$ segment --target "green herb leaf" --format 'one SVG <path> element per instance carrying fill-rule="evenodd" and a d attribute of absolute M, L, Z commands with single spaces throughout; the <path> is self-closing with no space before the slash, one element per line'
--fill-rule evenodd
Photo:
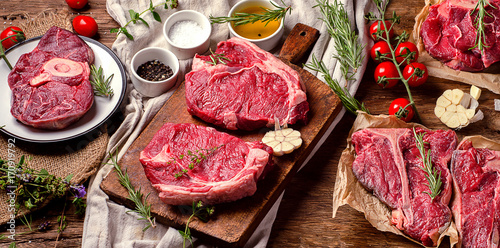
<path fill-rule="evenodd" d="M 155 20 L 159 22 L 162 22 L 160 15 L 155 11 L 152 11 L 152 14 Z"/>

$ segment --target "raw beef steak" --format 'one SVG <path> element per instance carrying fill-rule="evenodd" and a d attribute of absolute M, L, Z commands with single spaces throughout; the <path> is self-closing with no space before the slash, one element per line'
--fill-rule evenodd
<path fill-rule="evenodd" d="M 147 177 L 159 193 L 159 196 L 164 203 L 175 205 L 191 205 L 193 201 L 202 201 L 207 204 L 213 204 L 234 201 L 254 194 L 257 187 L 257 182 L 273 164 L 272 155 L 272 149 L 261 142 L 246 142 L 236 137 L 217 131 L 213 128 L 200 126 L 192 124 L 180 124 L 166 123 L 156 134 L 140 155 L 140 159 Z M 197 163 L 196 158 L 203 158 Z M 204 154 L 195 156 L 191 155 L 200 153 Z"/>
<path fill-rule="evenodd" d="M 454 152 L 451 165 L 451 171 L 454 182 L 455 192 L 452 205 L 452 209 L 456 225 L 459 231 L 462 245 L 465 248 L 472 247 L 477 248 L 486 247 L 499 247 L 500 227 L 500 152 L 482 148 L 474 148 L 469 141 L 464 141 L 459 145 L 459 149 Z"/>
<path fill-rule="evenodd" d="M 471 15 L 471 11 L 476 7 L 477 0 L 445 0 L 443 3 L 434 5 L 430 7 L 428 16 L 421 26 L 421 36 L 426 50 L 432 56 L 445 64 L 452 69 L 468 71 L 480 71 L 488 67 L 492 64 L 500 60 L 500 36 L 496 35 L 500 32 L 500 8 L 498 0 L 489 0 L 493 7 L 487 5 L 486 10 L 491 16 L 485 14 L 485 42 L 484 55 L 475 47 L 477 31 L 474 19 L 476 19 L 478 10 Z"/>
<path fill-rule="evenodd" d="M 51 27 L 40 40 L 36 48 L 31 52 L 21 55 L 15 66 L 8 76 L 8 82 L 12 92 L 12 101 L 11 112 L 13 116 L 24 124 L 43 129 L 62 129 L 77 121 L 91 108 L 94 99 L 92 86 L 89 80 L 90 71 L 89 66 L 94 60 L 94 54 L 92 50 L 81 38 L 69 31 L 56 27 Z"/>
<path fill-rule="evenodd" d="M 232 130 L 240 129 L 245 130 L 252 130 L 266 126 L 273 126 L 275 116 L 279 119 L 280 125 L 293 124 L 299 121 L 306 122 L 309 108 L 304 87 L 301 83 L 300 74 L 271 54 L 259 48 L 254 44 L 239 38 L 232 38 L 218 44 L 215 54 L 223 54 L 230 61 L 222 59 L 223 63 L 212 64 L 212 57 L 196 55 L 193 61 L 192 71 L 186 75 L 186 99 L 189 113 L 198 117 L 207 122 Z"/>
<path fill-rule="evenodd" d="M 401 129 L 366 129 L 353 133 L 352 140 L 357 155 L 352 166 L 353 172 L 361 184 L 389 207 L 392 211 L 392 224 L 409 236 L 427 246 L 436 246 L 439 236 L 447 229 L 451 222 L 451 211 L 448 206 L 452 192 L 451 188 L 452 182 L 448 166 L 450 160 L 457 143 L 457 138 L 455 132 L 439 130 L 434 131 L 416 128 L 416 133 L 425 133 L 423 141 L 427 143 L 425 148 L 431 150 L 431 154 L 433 166 L 440 172 L 442 181 L 441 192 L 433 201 L 426 192 L 430 192 L 427 183 L 426 174 L 422 169 L 423 165 L 419 151 L 416 146 L 414 134 L 412 129 L 399 128 Z"/>

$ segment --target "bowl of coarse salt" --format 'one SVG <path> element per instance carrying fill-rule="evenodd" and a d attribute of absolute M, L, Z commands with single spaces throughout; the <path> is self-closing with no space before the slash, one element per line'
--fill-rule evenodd
<path fill-rule="evenodd" d="M 165 22 L 163 30 L 164 36 L 167 41 L 169 50 L 173 52 L 177 57 L 179 59 L 188 59 L 194 57 L 195 54 L 203 54 L 208 50 L 210 43 L 211 25 L 207 17 L 199 12 L 191 10 L 182 10 L 171 15 Z"/>

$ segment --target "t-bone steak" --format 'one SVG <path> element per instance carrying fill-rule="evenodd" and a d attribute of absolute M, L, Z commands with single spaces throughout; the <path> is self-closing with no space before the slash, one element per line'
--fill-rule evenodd
<path fill-rule="evenodd" d="M 278 118 L 280 125 L 293 124 L 299 121 L 306 123 L 309 109 L 305 89 L 298 72 L 287 65 L 270 53 L 259 48 L 252 43 L 236 37 L 219 43 L 215 52 L 216 55 L 204 56 L 196 55 L 193 60 L 192 71 L 185 76 L 186 97 L 188 112 L 207 122 L 232 130 L 240 129 L 245 130 L 254 130 L 266 126 L 274 126 L 274 117 Z"/>
<path fill-rule="evenodd" d="M 257 182 L 271 167 L 273 163 L 272 156 L 272 149 L 261 142 L 246 142 L 229 134 L 217 131 L 213 128 L 186 123 L 180 124 L 166 123 L 155 135 L 150 142 L 140 154 L 140 159 L 147 177 L 158 192 L 161 200 L 167 204 L 176 205 L 190 205 L 194 202 L 201 201 L 207 204 L 213 204 L 234 201 L 254 194 L 257 188 Z"/>
<path fill-rule="evenodd" d="M 42 129 L 62 129 L 77 121 L 91 108 L 94 99 L 92 86 L 89 80 L 90 71 L 89 66 L 94 60 L 94 54 L 92 50 L 81 38 L 69 31 L 54 26 L 48 30 L 40 40 L 38 45 L 31 52 L 21 55 L 15 66 L 8 76 L 8 82 L 12 92 L 12 99 L 11 114 L 18 120 L 27 125 Z"/>
<path fill-rule="evenodd" d="M 388 129 L 365 129 L 353 133 L 352 140 L 357 155 L 352 165 L 353 173 L 362 185 L 391 209 L 392 213 L 391 223 L 410 237 L 426 246 L 436 246 L 438 238 L 450 226 L 452 214 L 448 205 L 452 191 L 452 180 L 448 167 L 448 163 L 457 144 L 457 138 L 455 132 L 441 130 L 433 131 L 420 128 L 416 128 L 417 133 L 425 133 L 423 139 L 426 144 L 425 149 L 430 149 L 433 165 L 440 173 L 442 182 L 441 191 L 433 200 L 426 192 L 430 191 L 419 152 L 412 129 L 404 128 Z"/>
<path fill-rule="evenodd" d="M 478 11 L 476 10 L 471 14 L 477 4 L 477 0 L 446 0 L 442 3 L 430 6 L 428 15 L 425 21 L 422 23 L 420 32 L 426 51 L 435 58 L 441 61 L 449 67 L 453 69 L 467 71 L 480 71 L 488 67 L 492 64 L 500 60 L 500 37 L 498 34 L 500 31 L 500 6 L 498 0 L 490 0 L 491 6 L 487 5 L 485 10 L 489 13 L 484 15 L 484 55 L 476 46 L 477 29 L 475 23 Z"/>
<path fill-rule="evenodd" d="M 499 247 L 500 240 L 500 152 L 491 150 L 486 148 L 474 148 L 469 140 L 462 142 L 452 156 L 451 171 L 454 182 L 455 192 L 452 204 L 452 209 L 457 229 L 459 230 L 461 242 L 463 248 L 482 248 Z"/>

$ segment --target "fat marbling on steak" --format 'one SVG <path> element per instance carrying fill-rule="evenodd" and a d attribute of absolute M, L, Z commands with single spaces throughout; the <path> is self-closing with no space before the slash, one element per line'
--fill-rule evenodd
<path fill-rule="evenodd" d="M 186 75 L 186 100 L 189 113 L 198 117 L 207 122 L 232 130 L 240 129 L 245 130 L 254 130 L 262 127 L 274 125 L 274 116 L 279 119 L 280 125 L 293 124 L 299 121 L 306 123 L 309 109 L 305 89 L 298 72 L 287 65 L 270 53 L 259 48 L 252 43 L 238 38 L 232 38 L 218 44 L 215 54 L 220 54 L 230 60 L 221 59 L 222 63 L 212 64 L 212 57 L 196 55 L 193 60 L 192 71 Z"/>
<path fill-rule="evenodd" d="M 425 149 L 430 149 L 432 164 L 440 173 L 442 182 L 440 194 L 432 200 L 428 193 L 429 189 L 421 158 L 412 129 L 406 128 L 381 129 L 365 129 L 353 133 L 352 140 L 357 155 L 352 165 L 353 173 L 361 184 L 369 191 L 389 207 L 392 212 L 391 222 L 396 227 L 412 238 L 427 246 L 436 246 L 439 236 L 450 226 L 452 214 L 448 205 L 452 191 L 452 180 L 448 167 L 448 163 L 457 144 L 456 134 L 452 130 L 447 131 L 439 130 L 433 131 L 420 128 L 416 128 L 416 133 L 425 133 L 422 141 L 426 142 Z"/>
<path fill-rule="evenodd" d="M 94 54 L 92 50 L 81 38 L 69 31 L 54 26 L 48 30 L 40 40 L 38 45 L 31 52 L 21 55 L 15 66 L 8 76 L 8 82 L 12 92 L 12 99 L 11 114 L 24 124 L 43 129 L 62 129 L 75 122 L 79 119 L 91 108 L 94 99 L 92 86 L 89 80 L 90 71 L 89 66 L 94 60 Z"/>
<path fill-rule="evenodd" d="M 461 247 L 466 248 L 499 247 L 500 239 L 500 152 L 491 150 L 486 148 L 474 148 L 469 140 L 462 142 L 454 153 L 452 159 L 451 168 L 451 172 L 454 182 L 455 191 L 452 203 L 452 210 L 457 228 L 459 231 L 461 243 Z"/>
<path fill-rule="evenodd" d="M 207 204 L 213 204 L 234 201 L 254 194 L 257 188 L 257 181 L 263 177 L 273 164 L 272 155 L 272 149 L 261 142 L 246 142 L 229 134 L 217 131 L 213 128 L 187 123 L 180 124 L 166 123 L 154 136 L 150 142 L 140 154 L 140 159 L 147 177 L 158 192 L 161 200 L 167 204 L 178 205 L 190 205 L 194 202 L 201 201 Z M 198 154 L 194 159 L 192 154 Z M 202 158 L 197 163 L 196 158 Z"/>
<path fill-rule="evenodd" d="M 449 67 L 456 70 L 471 71 L 480 71 L 488 67 L 492 64 L 500 60 L 500 37 L 498 34 L 500 31 L 500 6 L 498 0 L 492 0 L 488 1 L 492 6 L 486 5 L 486 11 L 489 13 L 484 15 L 484 21 L 485 25 L 484 30 L 484 55 L 476 46 L 477 29 L 475 23 L 478 11 L 472 12 L 477 4 L 477 0 L 445 0 L 442 3 L 430 6 L 428 15 L 426 19 L 422 24 L 420 33 L 427 52 L 433 57 L 441 61 Z"/>

